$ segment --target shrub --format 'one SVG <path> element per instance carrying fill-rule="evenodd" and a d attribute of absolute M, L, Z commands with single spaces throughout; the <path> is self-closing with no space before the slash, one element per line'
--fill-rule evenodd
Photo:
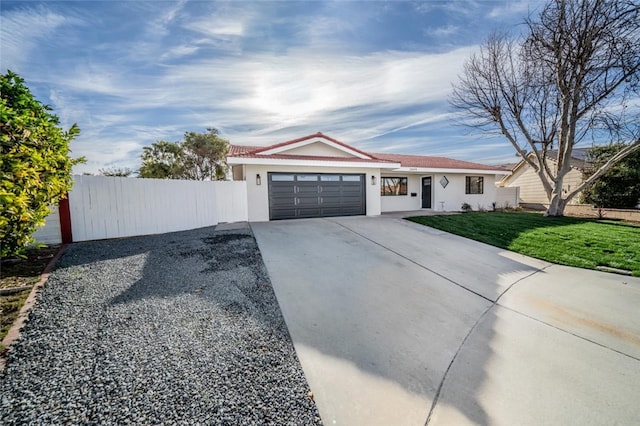
<path fill-rule="evenodd" d="M 31 236 L 50 212 L 49 206 L 55 203 L 70 190 L 72 184 L 71 167 L 83 159 L 73 160 L 69 157 L 69 143 L 80 131 L 75 124 L 66 132 L 58 127 L 59 121 L 58 117 L 50 113 L 51 108 L 38 102 L 25 85 L 23 79 L 9 70 L 5 76 L 0 74 L 0 256 L 20 255 L 33 240 Z"/>

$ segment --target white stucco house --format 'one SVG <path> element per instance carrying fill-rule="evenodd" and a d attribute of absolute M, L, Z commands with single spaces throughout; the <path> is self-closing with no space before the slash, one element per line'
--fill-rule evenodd
<path fill-rule="evenodd" d="M 317 133 L 296 139 L 264 147 L 232 145 L 227 156 L 227 163 L 231 167 L 233 180 L 246 180 L 248 216 L 249 221 L 265 221 L 277 219 L 355 215 L 374 216 L 386 212 L 428 209 L 440 211 L 459 211 L 464 202 L 475 208 L 489 208 L 496 199 L 496 182 L 511 172 L 503 168 L 440 157 L 374 153 L 365 152 L 321 133 Z"/>

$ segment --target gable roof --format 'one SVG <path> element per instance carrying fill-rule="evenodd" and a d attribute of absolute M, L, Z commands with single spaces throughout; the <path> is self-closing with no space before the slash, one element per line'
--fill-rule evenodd
<path fill-rule="evenodd" d="M 295 139 L 268 146 L 259 148 L 253 151 L 254 154 L 275 154 L 299 147 L 318 142 L 323 142 L 321 139 L 327 144 L 345 152 L 360 158 L 371 159 L 371 155 L 367 153 L 321 133 L 322 132 L 316 132 L 318 133 L 305 136 Z"/>
<path fill-rule="evenodd" d="M 574 148 L 572 151 L 572 155 L 570 161 L 570 166 L 574 168 L 578 169 L 582 171 L 591 167 L 591 162 L 588 161 L 587 157 L 587 153 L 589 150 L 589 148 Z M 547 153 L 547 159 L 554 161 L 557 161 L 558 155 L 558 150 L 548 150 Z M 524 159 L 522 159 L 511 169 L 515 173 L 519 169 L 523 167 L 528 165 Z M 533 155 L 532 151 L 529 155 Z"/>
<path fill-rule="evenodd" d="M 583 172 L 591 167 L 592 163 L 588 159 L 587 154 L 590 148 L 574 148 L 572 151 L 572 155 L 570 161 L 570 166 L 573 168 Z M 512 173 L 509 175 L 504 177 L 499 183 L 499 185 L 505 185 L 519 174 L 521 170 L 525 170 L 528 164 L 523 158 L 511 169 Z M 547 159 L 556 162 L 558 155 L 558 150 L 549 150 L 547 153 Z M 533 153 L 529 153 L 528 155 L 533 155 Z"/>
<path fill-rule="evenodd" d="M 356 164 L 361 167 L 371 167 L 392 169 L 400 166 L 400 164 L 387 160 L 376 158 L 370 154 L 318 132 L 307 136 L 263 147 L 231 145 L 227 157 L 227 162 L 231 164 L 267 164 L 312 165 L 317 164 L 337 166 L 351 164 Z M 292 150 L 316 143 L 322 143 L 344 153 L 346 156 L 314 155 L 305 155 L 297 153 Z"/>
<path fill-rule="evenodd" d="M 419 171 L 424 171 L 432 169 L 478 171 L 484 171 L 502 174 L 508 174 L 510 170 L 497 166 L 492 166 L 443 157 L 439 157 L 382 153 L 369 153 L 356 148 L 318 132 L 314 134 L 264 147 L 231 145 L 227 155 L 228 161 L 233 164 L 254 163 L 266 164 L 269 160 L 279 160 L 291 163 L 296 161 L 313 162 L 360 163 L 372 166 L 377 164 L 380 168 L 393 169 L 400 171 Z M 303 155 L 299 154 L 287 154 L 287 151 L 317 142 L 325 143 L 352 156 L 348 157 Z"/>

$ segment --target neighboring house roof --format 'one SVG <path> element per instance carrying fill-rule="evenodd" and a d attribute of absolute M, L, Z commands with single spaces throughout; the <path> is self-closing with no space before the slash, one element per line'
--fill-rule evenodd
<path fill-rule="evenodd" d="M 518 166 L 519 163 L 506 163 L 499 166 L 507 170 L 514 170 L 516 166 Z"/>
<path fill-rule="evenodd" d="M 588 159 L 587 154 L 590 148 L 573 148 L 572 153 L 572 157 L 570 162 L 571 166 L 578 169 L 584 170 L 590 167 L 591 163 Z M 558 150 L 551 150 L 547 152 L 548 158 L 553 160 L 557 160 Z"/>
<path fill-rule="evenodd" d="M 318 132 L 314 134 L 272 145 L 263 147 L 231 145 L 227 156 L 231 163 L 241 164 L 243 159 L 299 161 L 378 164 L 382 167 L 389 169 L 448 169 L 498 172 L 507 174 L 508 170 L 498 166 L 492 166 L 442 157 L 380 153 L 369 153 L 358 149 Z M 346 157 L 340 156 L 324 156 L 293 154 L 287 154 L 287 151 L 319 141 L 350 155 Z"/>
<path fill-rule="evenodd" d="M 587 154 L 590 148 L 574 148 L 572 151 L 572 157 L 570 161 L 570 166 L 582 172 L 590 168 L 592 164 L 587 160 Z M 529 164 L 522 160 L 512 168 L 512 174 L 504 177 L 498 184 L 500 186 L 505 186 L 518 176 L 519 172 L 524 171 Z M 556 150 L 549 150 L 547 153 L 547 158 L 553 161 L 557 161 L 558 151 Z M 528 154 L 533 156 L 533 153 Z"/>

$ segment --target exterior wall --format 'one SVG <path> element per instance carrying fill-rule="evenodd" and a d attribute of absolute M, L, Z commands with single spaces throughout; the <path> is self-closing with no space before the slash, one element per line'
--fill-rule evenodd
<path fill-rule="evenodd" d="M 168 180 L 128 178 L 97 176 L 74 176 L 75 183 L 69 197 L 72 231 L 74 241 L 81 241 L 173 232 L 215 225 L 220 222 L 247 221 L 246 197 L 246 182 Z"/>
<path fill-rule="evenodd" d="M 366 215 L 371 216 L 380 215 L 381 211 L 380 198 L 380 169 L 335 167 L 304 167 L 257 165 L 245 165 L 248 206 L 248 220 L 252 222 L 269 221 L 268 172 L 309 173 L 342 173 L 365 174 L 366 204 Z M 258 173 L 261 178 L 261 185 L 256 185 L 256 176 Z M 376 185 L 371 185 L 371 175 L 376 176 Z"/>
<path fill-rule="evenodd" d="M 286 155 L 301 155 L 316 156 L 339 157 L 347 158 L 349 157 L 353 158 L 353 155 L 338 149 L 332 147 L 322 142 L 315 142 L 304 146 L 296 148 L 286 150 Z"/>
<path fill-rule="evenodd" d="M 407 184 L 408 195 L 380 196 L 381 202 L 381 208 L 382 212 L 406 211 L 417 210 L 421 209 L 422 203 L 422 188 L 421 177 L 432 176 L 428 174 L 422 175 L 408 175 L 405 173 L 391 173 L 385 172 L 380 176 L 385 177 L 408 177 Z M 416 197 L 412 197 L 410 193 L 416 193 Z M 434 184 L 432 179 L 432 196 Z M 433 206 L 433 195 L 432 198 L 432 208 Z"/>
<path fill-rule="evenodd" d="M 505 180 L 505 187 L 520 187 L 520 198 L 518 202 L 528 204 L 548 204 L 549 200 L 538 176 L 532 168 L 525 164 L 519 171 Z M 567 174 L 564 179 L 563 186 L 563 191 L 565 194 L 582 183 L 583 179 L 582 171 L 572 168 Z M 579 193 L 571 200 L 570 204 L 579 204 L 580 194 Z M 549 163 L 555 163 L 550 160 Z M 549 165 L 554 166 L 554 164 Z"/>
<path fill-rule="evenodd" d="M 434 174 L 434 200 L 433 204 L 434 210 L 441 211 L 460 211 L 462 204 L 466 202 L 476 211 L 480 208 L 491 209 L 492 203 L 496 201 L 495 174 Z M 465 176 L 484 176 L 484 194 L 465 194 Z M 439 182 L 443 176 L 447 177 L 449 183 L 444 189 Z"/>
<path fill-rule="evenodd" d="M 421 178 L 427 176 L 432 176 L 432 211 L 459 211 L 463 203 L 468 203 L 475 211 L 479 208 L 492 209 L 492 203 L 496 201 L 495 174 L 489 174 L 410 174 L 405 172 L 393 173 L 384 171 L 383 176 L 396 177 L 408 177 L 408 194 L 404 196 L 380 196 L 382 212 L 420 210 L 422 205 Z M 484 176 L 484 194 L 465 194 L 465 176 Z M 444 189 L 439 181 L 444 175 L 450 181 Z M 417 197 L 411 197 L 412 192 L 416 193 Z"/>
<path fill-rule="evenodd" d="M 569 192 L 574 189 L 578 186 L 584 181 L 582 172 L 576 169 L 571 169 L 567 174 L 564 179 L 563 184 L 563 192 L 565 195 Z M 579 193 L 573 197 L 569 203 L 571 205 L 575 205 L 580 204 L 581 193 Z"/>
<path fill-rule="evenodd" d="M 547 203 L 549 201 L 539 178 L 532 168 L 528 166 L 523 166 L 523 169 L 509 179 L 506 187 L 520 187 L 519 202 L 522 203 Z"/>
<path fill-rule="evenodd" d="M 62 238 L 58 206 L 50 206 L 51 212 L 45 220 L 45 224 L 37 229 L 33 236 L 36 242 L 53 245 L 62 243 Z"/>

